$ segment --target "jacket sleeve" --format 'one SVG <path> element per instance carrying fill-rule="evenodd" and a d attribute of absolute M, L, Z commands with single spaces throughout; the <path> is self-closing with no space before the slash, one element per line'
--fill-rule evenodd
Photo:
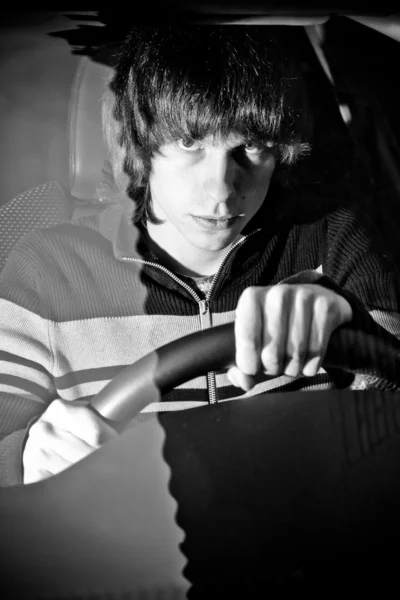
<path fill-rule="evenodd" d="M 384 244 L 373 224 L 369 224 L 368 228 L 360 223 L 355 213 L 348 209 L 340 209 L 328 216 L 326 223 L 326 234 L 322 267 L 323 275 L 318 283 L 332 288 L 347 298 L 353 309 L 353 325 L 361 331 L 369 333 L 373 337 L 386 339 L 390 345 L 390 337 L 397 338 L 391 341 L 394 347 L 398 346 L 400 333 L 399 281 L 395 266 L 390 260 Z M 396 389 L 396 386 L 382 380 L 378 372 L 370 369 L 356 371 L 351 389 Z"/>
<path fill-rule="evenodd" d="M 394 368 L 387 368 L 387 364 L 398 360 L 400 355 L 400 318 L 398 284 L 398 277 L 395 267 L 390 262 L 384 250 L 383 242 L 379 240 L 377 232 L 369 232 L 358 222 L 354 213 L 347 209 L 339 209 L 324 219 L 324 243 L 321 249 L 322 265 L 316 270 L 301 271 L 280 282 L 293 284 L 312 283 L 324 286 L 345 297 L 351 306 L 353 315 L 350 325 L 356 338 L 369 352 L 363 351 L 366 358 L 365 366 L 344 371 L 339 368 L 325 368 L 337 387 L 348 387 L 355 390 L 364 389 L 399 390 L 398 377 L 388 376 L 388 372 L 394 373 Z M 341 357 L 343 365 L 350 363 L 352 348 L 342 348 Z M 380 363 L 385 367 L 380 369 Z"/>
<path fill-rule="evenodd" d="M 10 254 L 4 268 L 0 274 L 0 487 L 23 483 L 22 464 L 22 455 L 29 427 L 44 411 L 49 403 L 57 396 L 52 375 L 52 357 L 47 322 L 42 316 L 44 299 L 41 293 L 37 262 L 27 246 L 19 244 Z"/>
<path fill-rule="evenodd" d="M 352 295 L 359 300 L 361 304 L 372 316 L 378 312 L 385 313 L 399 313 L 399 281 L 395 266 L 389 258 L 384 246 L 384 242 L 371 224 L 367 227 L 360 224 L 355 213 L 348 209 L 340 209 L 330 214 L 326 221 L 325 241 L 322 266 L 323 274 L 330 278 L 338 287 Z"/>

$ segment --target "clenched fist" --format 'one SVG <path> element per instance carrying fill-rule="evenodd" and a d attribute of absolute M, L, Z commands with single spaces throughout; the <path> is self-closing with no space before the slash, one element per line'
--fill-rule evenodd
<path fill-rule="evenodd" d="M 58 399 L 52 402 L 40 418 L 31 426 L 23 455 L 23 479 L 25 484 L 35 482 L 58 473 L 87 456 L 117 434 L 117 432 L 81 402 L 69 402 Z"/>
<path fill-rule="evenodd" d="M 235 325 L 236 355 L 236 365 L 228 371 L 228 376 L 233 385 L 248 390 L 254 386 L 256 374 L 262 371 L 271 376 L 285 375 L 296 377 L 300 375 L 313 376 L 318 372 L 324 357 L 331 334 L 336 328 L 352 319 L 352 309 L 347 300 L 333 291 L 316 284 L 281 284 L 267 287 L 249 287 L 242 293 L 237 306 Z"/>

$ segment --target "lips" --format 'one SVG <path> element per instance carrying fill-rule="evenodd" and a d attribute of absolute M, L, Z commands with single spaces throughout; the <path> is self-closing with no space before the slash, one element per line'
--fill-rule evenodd
<path fill-rule="evenodd" d="M 195 216 L 197 218 L 205 219 L 207 220 L 224 221 L 236 218 L 237 217 L 241 215 L 230 215 L 222 217 L 218 217 L 203 215 L 192 215 Z"/>
<path fill-rule="evenodd" d="M 192 215 L 192 217 L 195 222 L 201 229 L 214 230 L 221 230 L 228 229 L 234 225 L 242 216 L 242 215 L 231 216 L 220 218 L 213 217 L 209 216 L 200 216 Z"/>

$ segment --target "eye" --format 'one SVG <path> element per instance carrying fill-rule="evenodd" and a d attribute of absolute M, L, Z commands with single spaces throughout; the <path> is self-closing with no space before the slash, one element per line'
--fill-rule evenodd
<path fill-rule="evenodd" d="M 253 142 L 249 142 L 244 145 L 245 152 L 250 155 L 259 155 L 263 153 L 266 149 L 267 148 L 263 145 L 259 143 Z"/>
<path fill-rule="evenodd" d="M 187 152 L 194 152 L 202 148 L 201 143 L 198 141 L 188 138 L 184 139 L 181 139 L 177 141 L 177 145 L 179 149 L 184 151 Z"/>

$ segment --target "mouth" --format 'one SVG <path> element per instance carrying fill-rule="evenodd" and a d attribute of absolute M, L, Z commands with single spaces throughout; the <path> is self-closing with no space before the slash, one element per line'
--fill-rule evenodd
<path fill-rule="evenodd" d="M 195 215 L 191 215 L 193 219 L 198 226 L 203 229 L 214 230 L 221 230 L 228 229 L 235 225 L 239 220 L 243 219 L 244 215 L 235 215 L 223 217 L 199 216 Z"/>

